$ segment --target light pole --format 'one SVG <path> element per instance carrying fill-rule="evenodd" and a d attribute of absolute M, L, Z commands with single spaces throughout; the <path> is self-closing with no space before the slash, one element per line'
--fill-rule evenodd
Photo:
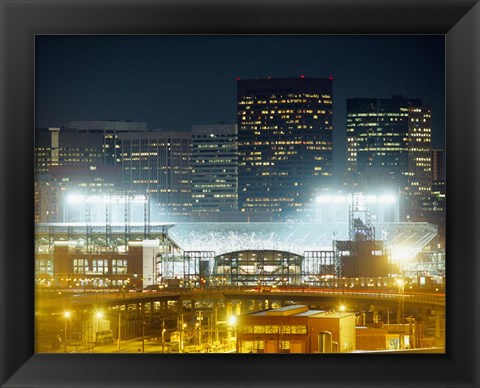
<path fill-rule="evenodd" d="M 94 341 L 94 343 L 96 339 L 100 340 L 98 333 L 100 330 L 100 321 L 103 317 L 103 312 L 101 311 L 97 311 L 95 315 L 97 319 L 97 330 Z"/>
<path fill-rule="evenodd" d="M 199 338 L 199 322 L 196 322 L 195 325 L 195 351 L 197 351 L 199 347 L 200 343 Z"/>
<path fill-rule="evenodd" d="M 232 315 L 228 320 L 228 324 L 230 328 L 229 333 L 229 341 L 236 341 L 236 329 L 237 319 L 235 315 Z M 228 345 L 230 345 L 229 343 Z"/>
<path fill-rule="evenodd" d="M 203 312 L 202 311 L 198 311 L 196 312 L 197 316 L 197 321 L 196 326 L 198 338 L 198 344 L 201 350 L 202 346 L 202 338 L 201 325 L 204 317 L 202 316 Z"/>
<path fill-rule="evenodd" d="M 64 334 L 64 350 L 66 353 L 67 349 L 67 328 L 68 318 L 69 318 L 71 314 L 69 311 L 65 311 L 64 314 L 65 321 Z"/>
<path fill-rule="evenodd" d="M 166 330 L 164 327 L 162 330 L 162 353 L 164 353 L 165 338 L 165 334 Z"/>
<path fill-rule="evenodd" d="M 100 321 L 103 317 L 103 312 L 99 311 L 96 312 L 97 324 L 97 331 L 100 331 Z"/>
<path fill-rule="evenodd" d="M 399 339 L 400 343 L 399 345 L 400 349 L 404 349 L 404 330 L 403 326 L 404 304 L 404 289 L 405 283 L 404 279 L 397 279 L 396 282 L 399 287 L 399 303 L 398 320 L 399 328 L 401 331 L 400 337 Z"/>
<path fill-rule="evenodd" d="M 118 318 L 118 336 L 117 341 L 118 339 L 117 347 L 118 351 L 120 350 L 121 332 L 121 311 L 119 311 Z"/>
<path fill-rule="evenodd" d="M 144 309 L 144 305 L 142 302 L 142 308 L 141 306 L 142 312 L 142 353 L 145 353 L 145 316 L 144 312 L 145 308 Z"/>

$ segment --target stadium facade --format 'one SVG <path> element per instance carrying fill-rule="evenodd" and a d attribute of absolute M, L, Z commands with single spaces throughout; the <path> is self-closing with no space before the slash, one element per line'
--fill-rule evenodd
<path fill-rule="evenodd" d="M 35 234 L 36 281 L 38 285 L 66 288 L 141 288 L 157 284 L 164 284 L 167 279 L 179 279 L 185 287 L 233 285 L 237 286 L 280 285 L 321 285 L 332 279 L 342 278 L 342 263 L 335 241 L 349 241 L 349 223 L 197 223 L 159 224 L 132 223 L 120 224 L 90 223 L 37 224 Z M 376 239 L 381 240 L 390 253 L 388 262 L 391 273 L 398 273 L 393 253 L 401 252 L 403 259 L 412 258 L 434 242 L 437 234 L 436 226 L 425 223 L 376 223 L 374 230 Z M 414 271 L 425 274 L 428 269 L 425 265 L 420 269 Z M 431 272 L 438 272 L 438 268 L 430 267 Z"/>

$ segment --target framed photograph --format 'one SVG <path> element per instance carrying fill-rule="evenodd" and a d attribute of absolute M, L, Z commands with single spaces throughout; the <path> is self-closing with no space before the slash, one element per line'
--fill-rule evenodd
<path fill-rule="evenodd" d="M 27 3 L 2 1 L 1 210 L 1 386 L 373 386 L 479 386 L 478 190 L 480 7 L 477 1 L 405 2 L 234 2 L 150 1 L 49 2 L 40 0 Z"/>

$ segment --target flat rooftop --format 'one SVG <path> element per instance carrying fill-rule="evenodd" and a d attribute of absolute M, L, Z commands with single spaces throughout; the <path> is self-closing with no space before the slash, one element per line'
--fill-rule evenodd
<path fill-rule="evenodd" d="M 354 313 L 337 311 L 333 310 L 311 310 L 308 306 L 304 305 L 290 305 L 280 308 L 267 310 L 263 310 L 247 314 L 247 316 L 292 316 L 299 317 L 322 318 L 330 318 L 337 319 L 342 318 L 348 316 L 355 315 Z"/>

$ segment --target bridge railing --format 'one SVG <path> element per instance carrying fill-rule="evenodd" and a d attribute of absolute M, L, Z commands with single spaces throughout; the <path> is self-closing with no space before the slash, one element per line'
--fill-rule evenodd
<path fill-rule="evenodd" d="M 265 295 L 270 295 L 278 293 L 284 294 L 288 293 L 297 294 L 313 294 L 337 296 L 361 296 L 378 298 L 403 300 L 408 301 L 417 301 L 428 302 L 445 303 L 445 293 L 439 293 L 407 292 L 398 292 L 374 290 L 368 291 L 370 290 L 343 288 L 320 288 L 304 287 L 282 288 L 277 288 L 273 287 L 269 289 L 260 290 L 250 289 L 250 291 L 244 287 L 231 287 L 225 290 L 226 293 L 247 293 L 256 292 L 265 293 Z"/>
<path fill-rule="evenodd" d="M 270 298 L 276 294 L 290 294 L 295 295 L 302 294 L 340 297 L 345 296 L 367 298 L 389 299 L 407 302 L 420 302 L 445 303 L 445 294 L 441 293 L 411 292 L 396 292 L 389 290 L 371 290 L 344 288 L 286 287 L 256 287 L 234 286 L 217 286 L 219 287 L 193 288 L 164 289 L 160 291 L 131 292 L 115 290 L 92 291 L 66 290 L 61 291 L 55 290 L 41 290 L 36 294 L 35 303 L 37 311 L 48 308 L 65 308 L 77 304 L 101 304 L 116 301 L 136 300 L 158 296 L 188 295 L 209 294 L 217 294 L 222 293 L 226 295 L 231 294 L 256 295 L 260 294 Z"/>

